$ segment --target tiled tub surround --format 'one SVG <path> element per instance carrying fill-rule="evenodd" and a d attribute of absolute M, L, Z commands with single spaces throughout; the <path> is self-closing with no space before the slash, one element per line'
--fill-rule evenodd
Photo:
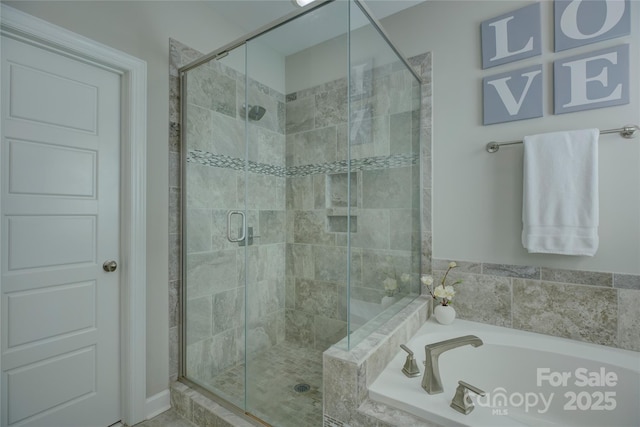
<path fill-rule="evenodd" d="M 451 281 L 464 280 L 456 288 L 454 303 L 458 316 L 463 319 L 573 339 L 636 351 L 640 351 L 640 276 L 623 274 L 563 270 L 532 267 L 456 261 L 459 267 L 448 274 Z M 413 317 L 416 313 L 421 320 L 426 315 L 429 297 L 424 296 L 415 302 L 424 301 L 424 306 L 410 305 L 379 330 L 349 352 L 333 347 L 324 353 L 325 427 L 362 426 L 393 427 L 438 427 L 433 423 L 418 419 L 405 412 L 368 399 L 368 387 L 399 350 L 399 345 L 414 334 Z M 437 283 L 448 268 L 449 260 L 433 260 L 433 273 Z"/>
<path fill-rule="evenodd" d="M 640 351 L 640 276 L 612 273 L 563 270 L 525 266 L 518 266 L 456 261 L 459 267 L 449 273 L 450 280 L 462 280 L 462 284 L 456 285 L 456 294 L 453 304 L 459 318 L 535 332 L 631 350 Z M 442 277 L 449 261 L 433 259 L 433 274 L 436 282 Z"/>

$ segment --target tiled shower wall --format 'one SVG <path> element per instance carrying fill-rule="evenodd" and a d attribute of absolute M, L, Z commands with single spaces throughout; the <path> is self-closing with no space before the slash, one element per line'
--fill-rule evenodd
<path fill-rule="evenodd" d="M 364 80 L 370 84 L 370 92 L 352 102 L 351 126 L 359 129 L 351 135 L 351 176 L 347 175 L 349 140 L 348 129 L 347 78 L 288 94 L 286 98 L 287 180 L 287 259 L 286 340 L 324 350 L 344 337 L 347 331 L 347 220 L 351 217 L 351 299 L 379 305 L 384 295 L 383 280 L 394 276 L 401 285 L 398 295 L 411 291 L 400 279 L 401 273 L 419 272 L 420 237 L 417 232 L 419 221 L 419 119 L 420 92 L 416 81 L 402 64 L 398 63 L 375 68 L 364 75 Z M 350 212 L 347 189 L 350 183 Z"/>
<path fill-rule="evenodd" d="M 265 106 L 267 112 L 261 120 L 249 123 L 250 138 L 247 222 L 257 236 L 249 250 L 249 341 L 260 348 L 287 340 L 323 351 L 346 335 L 347 242 L 346 238 L 347 136 L 346 78 L 298 92 L 284 96 L 254 81 L 249 89 L 249 104 Z M 187 124 L 189 169 L 186 177 L 190 190 L 187 200 L 188 223 L 186 246 L 189 272 L 187 326 L 187 369 L 197 378 L 207 381 L 219 371 L 243 358 L 244 277 L 244 248 L 212 236 L 226 236 L 226 212 L 244 207 L 244 76 L 216 62 L 189 72 Z M 419 117 L 415 111 L 420 101 L 415 81 L 400 63 L 377 68 L 366 74 L 372 90 L 352 105 L 365 113 L 351 121 L 360 125 L 352 151 L 352 298 L 379 304 L 384 295 L 382 282 L 387 277 L 418 270 L 420 236 L 412 231 L 419 219 Z M 176 377 L 180 287 L 179 170 L 180 166 L 177 68 L 201 55 L 172 40 L 172 78 L 171 211 L 171 375 Z M 398 295 L 408 292 L 407 285 L 401 283 Z"/>

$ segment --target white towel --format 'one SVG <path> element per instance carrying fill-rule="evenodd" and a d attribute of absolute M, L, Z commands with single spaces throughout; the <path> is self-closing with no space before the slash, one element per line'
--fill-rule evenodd
<path fill-rule="evenodd" d="M 522 244 L 531 253 L 545 253 L 594 256 L 599 244 L 597 229 L 599 222 L 598 173 L 598 128 L 574 131 L 549 133 L 524 137 L 523 218 Z"/>

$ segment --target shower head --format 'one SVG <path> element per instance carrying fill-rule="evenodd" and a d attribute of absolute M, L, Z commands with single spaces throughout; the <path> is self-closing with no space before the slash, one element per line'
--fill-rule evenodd
<path fill-rule="evenodd" d="M 264 115 L 266 111 L 267 110 L 263 107 L 258 105 L 254 105 L 254 106 L 249 105 L 249 108 L 247 112 L 246 107 L 245 108 L 245 115 L 246 113 L 249 119 L 249 120 L 256 121 L 260 120 Z"/>

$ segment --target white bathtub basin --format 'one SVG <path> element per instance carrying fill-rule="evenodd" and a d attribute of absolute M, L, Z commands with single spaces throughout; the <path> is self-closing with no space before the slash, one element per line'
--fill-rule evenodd
<path fill-rule="evenodd" d="M 401 409 L 422 419 L 448 426 L 551 426 L 640 427 L 640 353 L 538 334 L 461 320 L 457 320 L 451 325 L 443 326 L 430 319 L 406 345 L 414 351 L 421 370 L 421 377 L 407 378 L 401 371 L 406 355 L 401 349 L 369 389 L 370 399 Z M 478 336 L 485 344 L 476 348 L 467 345 L 443 353 L 439 358 L 440 370 L 444 393 L 429 396 L 420 386 L 424 369 L 424 345 L 469 334 Z M 455 411 L 449 406 L 460 379 L 487 392 L 487 397 L 481 398 L 471 394 L 476 407 L 468 416 Z"/>

